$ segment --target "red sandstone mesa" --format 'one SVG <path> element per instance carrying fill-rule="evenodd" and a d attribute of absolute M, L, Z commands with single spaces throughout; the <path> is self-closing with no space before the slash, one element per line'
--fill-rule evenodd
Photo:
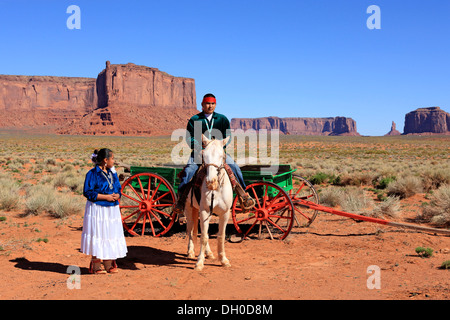
<path fill-rule="evenodd" d="M 430 107 L 428 108 L 420 108 L 408 113 L 405 117 L 405 121 L 404 134 L 439 134 L 450 135 L 450 114 L 439 108 L 441 107 Z"/>
<path fill-rule="evenodd" d="M 0 127 L 7 128 L 45 130 L 49 132 L 68 134 L 131 135 L 160 135 L 169 134 L 175 129 L 185 127 L 187 119 L 197 112 L 196 106 L 195 79 L 171 76 L 154 68 L 135 65 L 131 63 L 123 65 L 111 65 L 107 60 L 106 67 L 96 78 L 82 78 L 39 76 L 20 76 L 0 75 L 0 110 L 3 116 L 0 120 Z"/>
<path fill-rule="evenodd" d="M 242 130 L 252 129 L 256 130 L 265 129 L 269 130 L 276 129 L 285 134 L 302 135 L 336 135 L 359 136 L 356 127 L 356 123 L 353 119 L 344 117 L 326 118 L 293 118 L 263 117 L 265 118 L 236 118 L 231 120 L 231 127 L 234 129 L 244 129 Z"/>
<path fill-rule="evenodd" d="M 167 135 L 179 128 L 185 128 L 188 118 L 197 113 L 195 83 L 194 79 L 172 76 L 155 68 L 136 65 L 132 63 L 111 65 L 107 60 L 106 68 L 99 73 L 97 78 L 39 76 L 0 75 L 0 128 L 40 131 L 63 134 L 116 135 Z M 239 118 L 231 119 L 231 128 L 236 129 L 278 129 L 284 134 L 307 135 L 340 135 L 359 136 L 354 119 L 345 117 L 323 118 L 289 118 L 266 117 L 262 118 Z M 404 134 L 450 134 L 450 114 L 436 107 L 418 109 L 405 115 Z M 400 134 L 393 123 L 390 134 Z"/>

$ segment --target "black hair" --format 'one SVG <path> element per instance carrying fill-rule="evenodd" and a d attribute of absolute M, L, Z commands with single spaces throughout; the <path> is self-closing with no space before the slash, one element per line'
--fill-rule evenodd
<path fill-rule="evenodd" d="M 106 159 L 110 158 L 113 152 L 109 149 L 105 148 L 103 148 L 99 150 L 94 150 L 92 157 L 92 161 L 96 164 L 100 164 L 102 163 L 104 159 Z"/>
<path fill-rule="evenodd" d="M 216 98 L 212 93 L 208 93 L 206 94 L 205 94 L 203 98 L 212 97 L 212 98 Z"/>

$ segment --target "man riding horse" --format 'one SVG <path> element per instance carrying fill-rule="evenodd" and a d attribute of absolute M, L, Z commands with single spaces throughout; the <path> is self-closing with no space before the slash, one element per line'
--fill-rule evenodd
<path fill-rule="evenodd" d="M 210 93 L 204 96 L 202 102 L 202 111 L 189 119 L 187 126 L 187 133 L 186 140 L 192 151 L 187 164 L 181 174 L 181 181 L 178 188 L 178 200 L 174 207 L 174 211 L 179 215 L 183 214 L 187 196 L 189 192 L 188 184 L 194 176 L 202 162 L 201 156 L 202 144 L 201 135 L 203 134 L 209 139 L 224 139 L 231 135 L 230 123 L 226 116 L 215 112 L 216 104 L 216 99 L 214 95 Z M 246 187 L 240 168 L 228 154 L 226 156 L 226 163 L 238 181 L 233 186 L 240 199 L 242 206 L 246 209 L 253 207 L 256 202 L 244 191 Z M 234 182 L 236 180 L 231 178 Z M 201 132 L 195 132 L 201 130 Z"/>

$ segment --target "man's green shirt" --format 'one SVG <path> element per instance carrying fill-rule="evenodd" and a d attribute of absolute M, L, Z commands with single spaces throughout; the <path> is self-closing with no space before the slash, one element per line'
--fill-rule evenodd
<path fill-rule="evenodd" d="M 221 140 L 231 135 L 230 123 L 227 117 L 214 111 L 210 121 L 206 118 L 204 112 L 202 112 L 197 114 L 190 118 L 187 125 L 187 131 L 186 142 L 190 145 L 191 149 L 202 149 L 201 134 L 203 134 L 209 139 L 213 138 Z M 195 132 L 195 128 L 200 128 L 201 125 L 201 132 Z"/>

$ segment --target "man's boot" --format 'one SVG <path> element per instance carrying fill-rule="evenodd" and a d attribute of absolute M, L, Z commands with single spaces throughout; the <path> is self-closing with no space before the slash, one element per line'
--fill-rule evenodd
<path fill-rule="evenodd" d="M 230 181 L 234 190 L 238 196 L 238 199 L 242 208 L 242 210 L 244 213 L 249 211 L 250 210 L 254 207 L 256 203 L 254 199 L 247 193 L 245 191 L 241 185 L 237 180 L 231 168 L 228 164 L 225 164 L 225 169 L 230 179 Z"/>
<path fill-rule="evenodd" d="M 242 208 L 242 212 L 244 212 L 244 213 L 249 211 L 254 207 L 256 203 L 254 199 L 246 192 L 245 191 L 239 183 L 237 183 L 235 187 L 235 190 L 238 196 L 238 199 L 240 203 Z"/>
<path fill-rule="evenodd" d="M 189 188 L 185 185 L 184 187 L 178 190 L 178 196 L 179 196 L 177 201 L 173 208 L 173 211 L 177 214 L 180 219 L 180 222 L 182 219 L 180 218 L 184 218 L 184 210 L 187 198 L 189 192 Z"/>

